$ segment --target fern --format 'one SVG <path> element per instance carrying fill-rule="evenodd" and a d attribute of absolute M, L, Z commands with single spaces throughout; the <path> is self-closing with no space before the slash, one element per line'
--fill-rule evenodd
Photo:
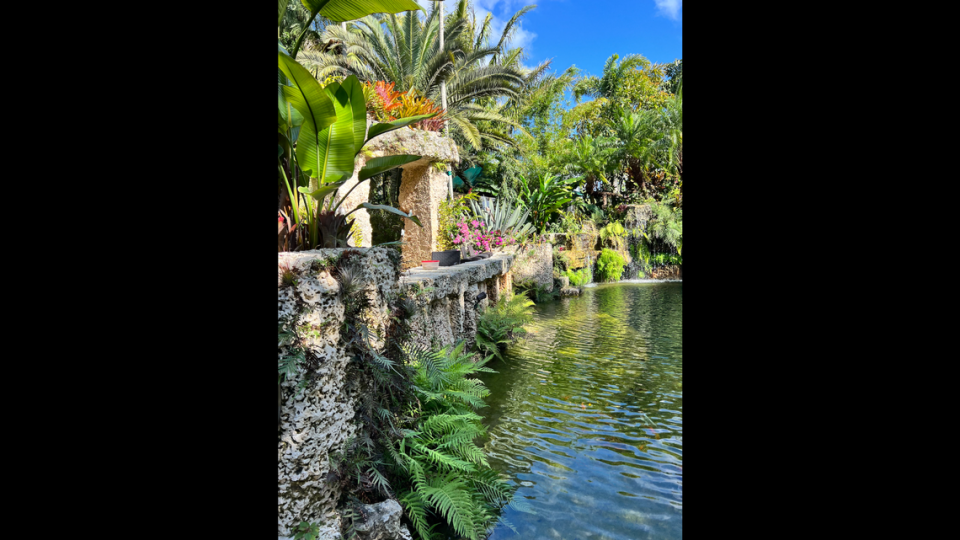
<path fill-rule="evenodd" d="M 495 305 L 490 307 L 478 318 L 476 340 L 477 347 L 483 355 L 492 355 L 502 360 L 501 345 L 507 345 L 526 331 L 522 327 L 533 319 L 533 302 L 527 297 L 525 292 L 520 292 L 515 294 L 508 300 L 502 297 Z"/>
<path fill-rule="evenodd" d="M 401 428 L 402 437 L 388 455 L 395 466 L 394 471 L 407 477 L 412 488 L 400 494 L 399 499 L 419 536 L 429 540 L 435 531 L 429 526 L 430 516 L 436 516 L 448 522 L 459 535 L 478 540 L 497 519 L 496 513 L 509 499 L 513 490 L 491 469 L 482 451 L 473 441 L 485 434 L 481 416 L 474 411 L 485 406 L 483 400 L 490 392 L 479 380 L 469 378 L 477 373 L 493 371 L 485 366 L 488 357 L 475 362 L 475 353 L 465 353 L 465 343 L 461 342 L 438 352 L 409 348 L 408 363 L 414 369 L 412 391 L 418 401 L 416 429 Z M 505 301 L 502 307 L 503 313 L 515 317 L 529 309 L 521 297 L 511 305 Z"/>

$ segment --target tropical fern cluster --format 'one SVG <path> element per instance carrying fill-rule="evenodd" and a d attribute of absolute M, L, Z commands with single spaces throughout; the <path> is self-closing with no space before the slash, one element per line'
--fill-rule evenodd
<path fill-rule="evenodd" d="M 481 381 L 469 377 L 480 372 L 493 372 L 485 364 L 490 357 L 474 362 L 474 353 L 465 353 L 465 345 L 462 341 L 454 347 L 448 347 L 439 352 L 417 349 L 409 350 L 410 365 L 415 371 L 412 388 L 418 404 L 410 414 L 417 419 L 415 429 L 404 429 L 404 436 L 390 455 L 400 474 L 409 476 L 412 481 L 409 488 L 399 491 L 398 496 L 418 534 L 425 539 L 443 537 L 436 533 L 428 518 L 431 514 L 443 517 L 459 535 L 475 540 L 484 536 L 488 527 L 497 521 L 501 509 L 510 503 L 512 489 L 489 466 L 482 451 L 473 440 L 486 434 L 481 417 L 473 411 L 485 406 L 483 399 L 490 394 Z"/>
<path fill-rule="evenodd" d="M 501 297 L 495 305 L 489 307 L 478 317 L 476 339 L 476 345 L 481 354 L 487 356 L 492 355 L 502 360 L 501 348 L 526 332 L 523 326 L 533 320 L 533 303 L 524 292 L 518 292 L 510 298 Z"/>

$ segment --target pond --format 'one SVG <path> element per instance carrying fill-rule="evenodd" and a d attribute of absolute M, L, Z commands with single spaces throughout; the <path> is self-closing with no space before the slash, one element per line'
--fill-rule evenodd
<path fill-rule="evenodd" d="M 491 392 L 482 413 L 490 435 L 482 445 L 491 465 L 519 487 L 514 499 L 527 504 L 535 515 L 507 508 L 502 515 L 520 534 L 501 524 L 494 529 L 488 540 L 519 538 L 583 540 L 681 539 L 682 533 L 682 283 L 641 283 L 611 283 L 583 289 L 582 295 L 539 305 L 526 339 L 508 349 L 504 360 L 491 363 L 498 372 L 481 377 Z"/>

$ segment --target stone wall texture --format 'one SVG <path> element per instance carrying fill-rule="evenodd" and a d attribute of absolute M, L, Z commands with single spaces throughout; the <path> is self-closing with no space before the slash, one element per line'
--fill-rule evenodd
<path fill-rule="evenodd" d="M 330 454 L 342 450 L 347 439 L 358 431 L 354 417 L 362 382 L 346 377 L 349 359 L 339 332 L 344 316 L 344 307 L 339 298 L 339 283 L 323 268 L 346 251 L 353 251 L 371 307 L 360 314 L 371 329 L 382 331 L 389 322 L 390 302 L 403 292 L 415 298 L 417 312 L 410 320 L 411 334 L 416 342 L 425 346 L 448 345 L 462 339 L 473 341 L 476 328 L 476 307 L 483 308 L 512 286 L 510 270 L 513 254 L 497 254 L 490 259 L 432 270 L 417 268 L 400 274 L 400 259 L 387 248 L 362 248 L 358 249 L 330 249 L 278 253 L 278 322 L 286 322 L 297 329 L 310 366 L 300 365 L 297 374 L 282 383 L 280 401 L 280 425 L 278 429 L 278 537 L 291 537 L 291 528 L 302 521 L 323 523 L 321 539 L 339 538 L 339 518 L 335 509 L 340 496 L 337 486 L 326 481 Z M 296 276 L 296 285 L 285 285 L 281 277 L 283 269 L 290 269 Z M 285 357 L 291 350 L 285 345 L 278 347 L 278 354 Z M 482 292 L 488 296 L 477 305 L 476 296 Z"/>
<path fill-rule="evenodd" d="M 512 278 L 514 283 L 519 283 L 523 281 L 531 281 L 542 286 L 548 291 L 552 291 L 554 287 L 553 268 L 553 247 L 549 242 L 521 249 L 517 249 L 516 258 L 511 269 Z"/>
<path fill-rule="evenodd" d="M 411 335 L 416 344 L 426 347 L 442 347 L 464 340 L 472 345 L 475 339 L 478 312 L 483 310 L 489 303 L 497 301 L 503 291 L 512 290 L 512 275 L 510 271 L 515 256 L 507 253 L 499 253 L 489 259 L 430 270 L 417 268 L 406 271 L 401 278 L 400 288 L 415 298 L 419 310 L 410 320 Z M 477 303 L 477 295 L 484 292 L 487 296 Z"/>

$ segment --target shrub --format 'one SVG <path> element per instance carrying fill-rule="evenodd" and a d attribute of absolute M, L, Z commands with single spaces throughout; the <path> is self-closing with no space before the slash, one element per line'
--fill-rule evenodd
<path fill-rule="evenodd" d="M 597 261 L 598 274 L 602 281 L 619 281 L 625 265 L 625 260 L 619 253 L 610 249 L 603 249 L 603 250 Z"/>
<path fill-rule="evenodd" d="M 593 278 L 591 269 L 587 268 L 583 268 L 577 271 L 569 270 L 565 271 L 564 275 L 566 275 L 573 286 L 580 287 L 591 282 Z"/>

